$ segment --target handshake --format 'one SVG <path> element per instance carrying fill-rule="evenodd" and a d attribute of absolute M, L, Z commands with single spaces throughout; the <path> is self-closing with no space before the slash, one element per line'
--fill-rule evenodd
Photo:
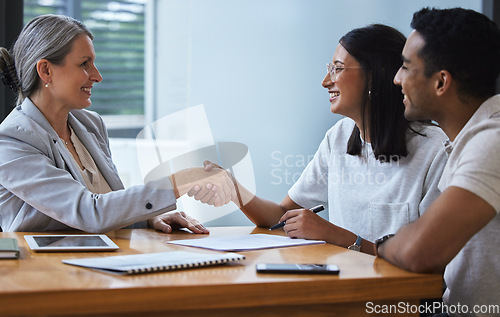
<path fill-rule="evenodd" d="M 203 167 L 188 168 L 175 173 L 169 176 L 177 199 L 185 194 L 203 203 L 219 207 L 233 201 L 241 208 L 242 202 L 240 191 L 243 187 L 236 180 L 233 175 L 218 165 L 209 161 L 205 161 Z"/>
<path fill-rule="evenodd" d="M 188 168 L 174 173 L 169 176 L 176 198 L 178 198 L 186 194 L 201 202 L 218 207 L 227 204 L 232 201 L 240 208 L 254 197 L 252 193 L 239 184 L 232 174 L 216 164 L 205 160 L 203 167 Z M 209 233 L 208 229 L 203 226 L 200 222 L 182 211 L 170 211 L 149 219 L 148 222 L 149 227 L 169 233 L 178 228 L 186 228 L 195 233 Z M 152 186 L 156 185 L 165 184 L 160 178 L 159 183 L 153 182 Z"/>

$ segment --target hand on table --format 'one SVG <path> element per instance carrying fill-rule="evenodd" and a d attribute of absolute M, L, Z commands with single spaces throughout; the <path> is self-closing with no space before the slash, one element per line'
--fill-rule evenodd
<path fill-rule="evenodd" d="M 328 234 L 329 232 L 331 234 L 334 225 L 321 217 L 309 209 L 293 209 L 288 211 L 280 218 L 279 222 L 286 221 L 286 223 L 283 229 L 288 236 L 292 238 L 297 238 L 317 240 L 327 240 Z"/>
<path fill-rule="evenodd" d="M 209 230 L 203 226 L 200 222 L 188 215 L 187 215 L 182 211 L 172 211 L 154 217 L 148 220 L 149 227 L 162 231 L 166 233 L 170 233 L 174 230 L 177 230 L 181 228 L 186 228 L 195 233 L 209 233 Z"/>

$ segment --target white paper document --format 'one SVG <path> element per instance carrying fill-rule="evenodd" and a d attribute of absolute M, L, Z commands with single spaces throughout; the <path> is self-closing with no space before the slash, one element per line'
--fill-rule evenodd
<path fill-rule="evenodd" d="M 296 246 L 303 245 L 320 244 L 327 243 L 324 241 L 316 240 L 294 239 L 287 237 L 277 235 L 261 234 L 244 235 L 217 237 L 211 237 L 196 239 L 192 239 L 169 241 L 167 243 L 215 250 L 226 251 L 240 251 L 273 248 Z"/>

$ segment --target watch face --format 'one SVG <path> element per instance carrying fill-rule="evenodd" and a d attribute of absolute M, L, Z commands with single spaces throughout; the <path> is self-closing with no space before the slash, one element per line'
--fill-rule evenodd
<path fill-rule="evenodd" d="M 357 245 L 355 244 L 348 247 L 349 250 L 358 251 L 358 252 L 360 251 L 360 247 Z"/>

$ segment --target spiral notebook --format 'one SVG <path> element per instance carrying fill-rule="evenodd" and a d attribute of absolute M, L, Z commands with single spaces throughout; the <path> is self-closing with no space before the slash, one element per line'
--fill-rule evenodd
<path fill-rule="evenodd" d="M 165 252 L 116 256 L 72 259 L 62 260 L 63 263 L 92 269 L 109 273 L 122 274 L 122 275 L 166 271 L 209 266 L 244 260 L 245 256 L 234 253 L 224 253 L 210 254 L 204 253 L 180 251 Z"/>

